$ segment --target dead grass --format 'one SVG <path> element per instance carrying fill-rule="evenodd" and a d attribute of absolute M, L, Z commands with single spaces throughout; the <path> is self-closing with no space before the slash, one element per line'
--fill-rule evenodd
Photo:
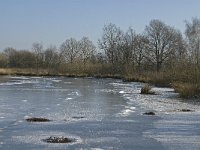
<path fill-rule="evenodd" d="M 144 87 L 141 88 L 141 94 L 156 94 L 154 93 L 156 92 L 152 91 L 152 87 L 148 84 L 145 84 Z"/>
<path fill-rule="evenodd" d="M 195 98 L 200 97 L 200 86 L 198 84 L 186 83 L 173 83 L 173 85 L 172 85 L 175 90 L 175 92 L 179 93 L 180 95 L 180 97 L 185 98 Z"/>

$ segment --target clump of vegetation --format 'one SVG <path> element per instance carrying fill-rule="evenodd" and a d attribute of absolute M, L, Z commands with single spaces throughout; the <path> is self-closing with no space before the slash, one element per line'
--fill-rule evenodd
<path fill-rule="evenodd" d="M 51 137 L 41 140 L 48 143 L 70 143 L 75 141 L 75 140 L 68 138 L 61 136 L 63 137 L 61 137 L 49 136 Z"/>
<path fill-rule="evenodd" d="M 38 118 L 32 117 L 34 118 L 27 118 L 26 121 L 29 122 L 47 122 L 51 121 L 51 120 L 44 118 Z"/>
<path fill-rule="evenodd" d="M 76 119 L 84 119 L 86 117 L 82 116 L 74 116 L 71 118 Z"/>
<path fill-rule="evenodd" d="M 141 94 L 156 94 L 154 93 L 156 92 L 152 91 L 152 87 L 148 84 L 145 84 L 144 87 L 141 88 Z"/>
<path fill-rule="evenodd" d="M 198 84 L 186 83 L 174 83 L 173 86 L 173 88 L 176 90 L 174 91 L 180 94 L 180 97 L 185 98 L 195 98 L 200 97 L 200 86 Z"/>
<path fill-rule="evenodd" d="M 145 112 L 144 115 L 155 115 L 155 113 L 151 111 L 149 112 Z"/>
<path fill-rule="evenodd" d="M 192 110 L 188 109 L 182 109 L 179 111 L 186 112 L 192 112 Z"/>

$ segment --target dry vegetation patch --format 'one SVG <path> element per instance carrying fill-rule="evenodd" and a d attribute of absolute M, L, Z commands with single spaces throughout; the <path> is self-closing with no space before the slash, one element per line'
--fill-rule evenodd
<path fill-rule="evenodd" d="M 29 122 L 50 122 L 51 120 L 44 118 L 38 118 L 32 117 L 34 118 L 27 118 L 26 121 Z"/>
<path fill-rule="evenodd" d="M 156 92 L 152 91 L 152 87 L 148 84 L 145 84 L 144 87 L 141 88 L 141 94 L 156 94 L 154 93 Z"/>

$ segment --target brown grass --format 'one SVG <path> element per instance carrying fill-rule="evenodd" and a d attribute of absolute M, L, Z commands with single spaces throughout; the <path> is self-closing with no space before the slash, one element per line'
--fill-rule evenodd
<path fill-rule="evenodd" d="M 193 98 L 200 97 L 200 86 L 198 84 L 186 83 L 173 83 L 173 88 L 176 90 L 174 91 L 180 94 L 180 97 L 185 98 Z"/>
<path fill-rule="evenodd" d="M 141 88 L 141 94 L 156 94 L 154 93 L 156 92 L 152 91 L 152 87 L 148 84 L 145 84 L 144 87 Z"/>

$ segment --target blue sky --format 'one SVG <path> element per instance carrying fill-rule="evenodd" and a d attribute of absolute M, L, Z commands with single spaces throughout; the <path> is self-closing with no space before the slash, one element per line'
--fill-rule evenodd
<path fill-rule="evenodd" d="M 52 44 L 58 46 L 68 38 L 72 37 L 79 39 L 84 36 L 88 36 L 96 44 L 97 40 L 101 37 L 103 26 L 111 22 L 115 24 L 125 31 L 130 25 L 138 33 L 142 33 L 146 25 L 148 25 L 150 20 L 155 19 L 159 19 L 163 21 L 167 24 L 175 27 L 179 29 L 183 32 L 185 27 L 184 20 L 191 20 L 192 17 L 200 17 L 200 0 L 0 0 L 0 51 L 7 47 L 13 47 L 19 49 L 29 49 L 32 47 L 32 43 L 37 42 L 42 42 L 46 48 Z"/>

